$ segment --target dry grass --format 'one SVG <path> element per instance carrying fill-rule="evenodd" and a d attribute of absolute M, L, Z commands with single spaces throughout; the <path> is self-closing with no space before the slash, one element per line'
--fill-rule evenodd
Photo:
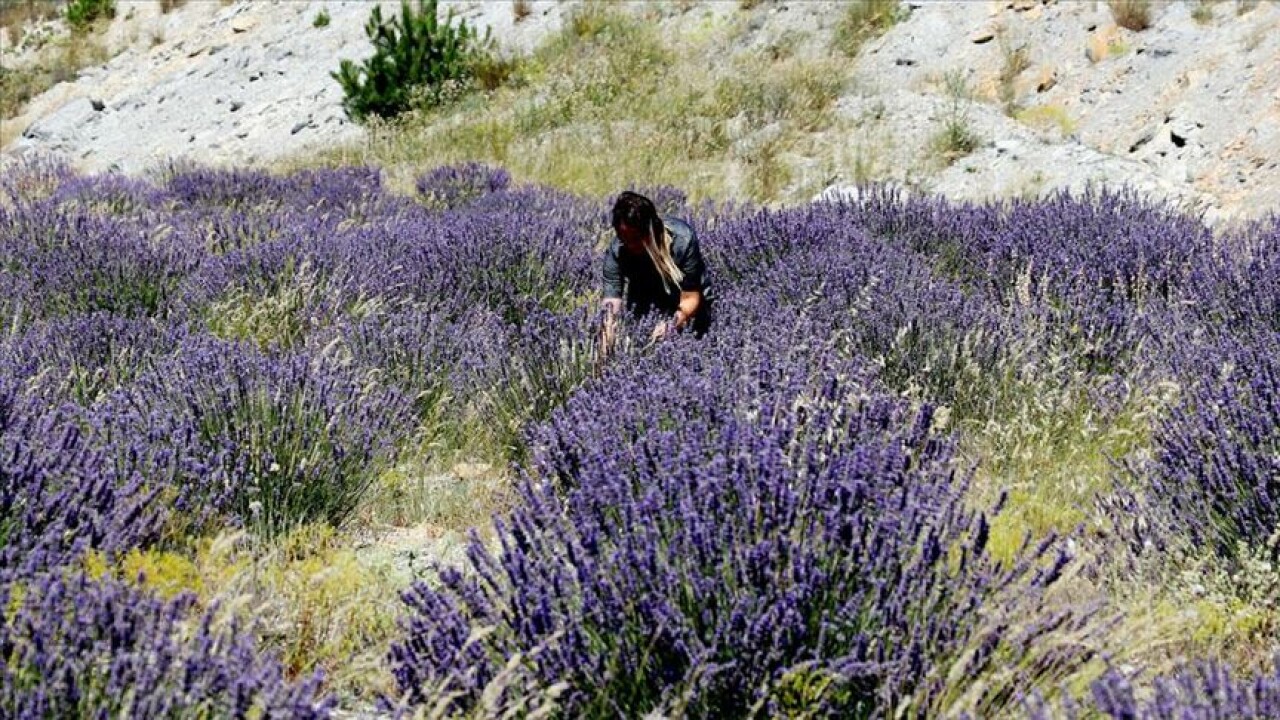
<path fill-rule="evenodd" d="M 847 5 L 835 30 L 833 41 L 834 48 L 848 57 L 855 57 L 866 42 L 878 36 L 898 22 L 901 18 L 902 8 L 899 0 L 852 0 Z"/>
<path fill-rule="evenodd" d="M 1195 6 L 1192 10 L 1192 17 L 1198 24 L 1209 24 L 1213 22 L 1215 18 L 1215 6 L 1223 0 L 1198 0 Z"/>
<path fill-rule="evenodd" d="M 1065 107 L 1058 104 L 1045 104 L 1028 107 L 1017 111 L 1014 116 L 1016 120 L 1027 125 L 1040 130 L 1055 130 L 1063 138 L 1068 137 L 1076 131 L 1076 124 Z"/>
<path fill-rule="evenodd" d="M 959 71 L 952 71 L 945 75 L 941 83 L 947 99 L 947 103 L 941 127 L 931 140 L 930 147 L 935 159 L 941 167 L 949 166 L 959 159 L 971 153 L 981 144 L 981 140 L 972 128 L 969 110 L 969 106 L 973 99 L 973 93 L 963 73 Z"/>
<path fill-rule="evenodd" d="M 830 126 L 835 102 L 843 91 L 847 69 L 833 61 L 745 56 L 720 73 L 707 66 L 706 49 L 721 46 L 734 30 L 732 24 L 699 30 L 699 39 L 677 41 L 659 36 L 655 28 L 604 4 L 585 4 L 566 21 L 565 29 L 511 72 L 517 79 L 452 105 L 371 126 L 366 143 L 311 153 L 281 162 L 282 169 L 356 162 L 376 164 L 386 169 L 392 187 L 408 191 L 415 173 L 436 165 L 475 159 L 505 166 L 519 179 L 546 183 L 577 192 L 603 195 L 631 184 L 671 184 L 683 188 L 695 200 L 716 197 L 772 202 L 800 198 L 789 158 L 810 134 Z"/>
<path fill-rule="evenodd" d="M 1110 58 L 1121 56 L 1128 52 L 1129 47 L 1116 27 L 1107 27 L 1091 34 L 1086 47 L 1086 57 L 1093 63 L 1098 63 Z"/>
<path fill-rule="evenodd" d="M 514 21 L 518 23 L 531 15 L 533 11 L 530 0 L 512 0 L 512 10 Z"/>
<path fill-rule="evenodd" d="M 0 29 L 7 29 L 12 32 L 20 31 L 26 24 L 56 18 L 61 12 L 61 3 L 50 0 L 5 0 L 0 5 Z"/>
<path fill-rule="evenodd" d="M 1121 27 L 1134 31 L 1141 31 L 1151 27 L 1153 21 L 1151 0 L 1108 0 L 1108 5 L 1114 20 Z"/>
<path fill-rule="evenodd" d="M 103 62 L 109 58 L 108 49 L 99 41 L 91 37 L 60 38 L 43 47 L 34 62 L 24 67 L 0 67 L 0 119 L 8 120 L 20 114 L 30 100 L 61 82 L 72 80 L 82 68 Z M 13 123 L 7 123 L 0 139 L 0 144 L 5 144 L 22 130 Z"/>
<path fill-rule="evenodd" d="M 1008 37 L 1007 33 L 1001 32 L 999 40 L 1002 62 L 998 77 L 999 99 L 1008 115 L 1013 116 L 1017 111 L 1017 78 L 1025 71 L 1031 67 L 1031 54 L 1027 46 Z"/>

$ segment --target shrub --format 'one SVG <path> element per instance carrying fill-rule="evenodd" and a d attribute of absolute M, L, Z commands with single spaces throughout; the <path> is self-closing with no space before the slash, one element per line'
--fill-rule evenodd
<path fill-rule="evenodd" d="M 454 15 L 452 9 L 442 23 L 438 18 L 437 0 L 419 0 L 416 11 L 407 0 L 402 0 L 401 16 L 384 22 L 380 7 L 375 7 L 365 27 L 366 34 L 374 46 L 374 54 L 360 65 L 350 60 L 342 60 L 338 71 L 330 74 L 342 85 L 344 92 L 344 109 L 353 120 L 362 121 L 372 116 L 389 118 L 410 109 L 417 101 L 434 104 L 444 99 L 451 86 L 464 84 L 471 75 L 474 65 L 486 52 L 490 41 L 488 33 L 482 38 L 464 21 L 453 24 Z"/>
<path fill-rule="evenodd" d="M 1140 31 L 1149 28 L 1152 23 L 1152 6 L 1151 0 L 1108 0 L 1108 4 L 1115 22 L 1120 26 L 1133 31 Z"/>
<path fill-rule="evenodd" d="M 114 0 L 69 0 L 65 11 L 67 20 L 74 30 L 84 31 L 94 22 L 100 19 L 107 19 L 114 18 L 116 10 Z"/>
<path fill-rule="evenodd" d="M 1010 572 L 996 570 L 985 555 L 986 523 L 960 510 L 964 484 L 953 475 L 950 440 L 930 432 L 931 410 L 917 412 L 861 386 L 856 364 L 818 365 L 812 375 L 762 348 L 744 353 L 699 353 L 693 347 L 618 366 L 615 374 L 578 392 L 534 438 L 536 472 L 521 485 L 522 506 L 499 526 L 500 554 L 475 541 L 469 553 L 472 573 L 444 570 L 439 589 L 420 582 L 404 597 L 413 612 L 392 657 L 401 691 L 418 703 L 443 685 L 461 710 L 472 708 L 501 668 L 518 655 L 545 686 L 567 685 L 560 704 L 570 716 L 639 716 L 651 711 L 700 717 L 797 712 L 863 717 L 905 706 L 935 708 L 949 673 L 980 674 L 991 658 L 988 650 L 961 661 L 959 652 L 977 633 L 974 612 L 995 588 L 1026 580 L 1032 590 L 1055 580 L 1061 559 L 1032 581 L 1027 563 Z M 982 635 L 985 649 L 1002 645 L 1002 630 Z"/>
<path fill-rule="evenodd" d="M 271 538 L 299 524 L 322 521 L 338 526 L 352 513 L 364 491 L 395 456 L 398 442 L 415 432 L 409 399 L 395 390 L 377 385 L 324 359 L 295 354 L 268 356 L 245 345 L 197 337 L 99 409 L 107 434 L 120 451 L 140 443 L 157 453 L 147 479 L 178 492 L 176 508 L 196 523 L 228 517 Z"/>
<path fill-rule="evenodd" d="M 864 43 L 880 34 L 901 20 L 904 10 L 899 0 L 853 0 L 846 5 L 835 31 L 833 41 L 838 50 L 850 58 L 856 56 Z"/>
<path fill-rule="evenodd" d="M 7 576 L 27 577 L 49 569 L 70 565 L 90 548 L 117 553 L 158 539 L 167 514 L 154 488 L 148 488 L 136 471 L 136 463 L 115 463 L 97 447 L 85 415 L 73 409 L 47 410 L 41 400 L 23 396 L 16 383 L 0 375 L 0 585 Z"/>
<path fill-rule="evenodd" d="M 1172 673 L 1155 678 L 1148 687 L 1136 687 L 1132 678 L 1114 666 L 1090 686 L 1091 696 L 1083 701 L 1084 708 L 1101 716 L 1118 720 L 1158 720 L 1162 718 L 1187 718 L 1253 720 L 1280 717 L 1280 658 L 1276 658 L 1276 671 L 1243 678 L 1223 663 L 1207 661 L 1187 665 Z M 1035 720 L 1051 720 L 1063 714 L 1051 712 L 1051 706 L 1034 696 L 1029 703 L 1029 716 Z M 1068 701 L 1063 704 L 1068 717 L 1082 716 L 1075 704 Z"/>
<path fill-rule="evenodd" d="M 511 184 L 510 174 L 506 170 L 474 162 L 440 167 L 418 177 L 415 185 L 417 192 L 430 206 L 441 209 L 459 208 L 487 194 L 504 190 Z"/>
<path fill-rule="evenodd" d="M 24 392 L 38 397 L 53 407 L 70 402 L 87 407 L 106 397 L 143 373 L 160 356 L 174 350 L 182 334 L 150 320 L 122 318 L 102 312 L 56 319 L 39 323 L 20 335 L 0 344 L 0 372 L 25 384 Z"/>
<path fill-rule="evenodd" d="M 1191 388 L 1170 415 L 1159 423 L 1154 437 L 1155 455 L 1151 476 L 1151 501 L 1169 515 L 1174 531 L 1191 539 L 1198 546 L 1207 546 L 1223 556 L 1233 557 L 1239 543 L 1258 549 L 1274 541 L 1274 534 L 1280 526 L 1280 334 L 1272 334 L 1270 340 L 1246 344 L 1226 340 L 1205 354 L 1211 357 L 1201 364 L 1207 374 L 1200 381 L 1190 380 Z"/>
<path fill-rule="evenodd" d="M 0 208 L 0 273 L 13 273 L 34 283 L 21 295 L 7 299 L 17 307 L 12 312 L 20 321 L 102 311 L 119 315 L 159 317 L 167 314 L 171 297 L 181 279 L 199 262 L 199 257 L 184 247 L 154 242 L 151 225 L 136 218 L 105 216 L 74 205 L 60 206 L 50 201 L 15 207 L 10 213 Z"/>
<path fill-rule="evenodd" d="M 327 717 L 333 701 L 319 698 L 319 674 L 295 684 L 288 682 L 279 663 L 259 657 L 252 638 L 233 626 L 221 627 L 211 610 L 201 615 L 192 612 L 195 598 L 187 594 L 165 601 L 117 581 L 94 581 L 77 574 L 66 578 L 53 573 L 20 586 L 0 583 L 0 612 L 6 612 L 0 632 L 0 715 L 7 717 L 285 717 L 309 719 Z"/>
<path fill-rule="evenodd" d="M 980 140 L 972 128 L 969 112 L 969 104 L 972 99 L 972 93 L 963 75 L 959 72 L 948 72 L 944 80 L 947 101 L 943 126 L 932 142 L 933 150 L 938 154 L 945 165 L 949 165 L 958 159 L 973 152 L 979 146 Z"/>
<path fill-rule="evenodd" d="M 329 26 L 331 19 L 327 10 L 322 8 L 315 16 L 312 23 L 313 27 L 318 28 L 323 28 Z"/>

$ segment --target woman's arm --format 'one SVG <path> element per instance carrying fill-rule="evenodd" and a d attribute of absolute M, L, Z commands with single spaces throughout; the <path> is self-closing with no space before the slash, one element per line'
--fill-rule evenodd
<path fill-rule="evenodd" d="M 682 291 L 680 297 L 679 306 L 674 317 L 674 329 L 678 330 L 685 326 L 694 315 L 701 309 L 703 302 L 703 296 L 701 290 L 695 290 L 693 291 Z"/>

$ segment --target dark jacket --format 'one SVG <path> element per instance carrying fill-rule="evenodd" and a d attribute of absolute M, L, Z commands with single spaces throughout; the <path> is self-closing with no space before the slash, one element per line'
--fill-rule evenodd
<path fill-rule="evenodd" d="M 635 314 L 643 314 L 655 309 L 668 313 L 674 313 L 678 307 L 680 292 L 703 291 L 706 296 L 704 284 L 705 264 L 701 254 L 696 233 L 688 223 L 678 218 L 662 216 L 661 221 L 672 237 L 672 257 L 684 276 L 677 289 L 668 283 L 664 286 L 663 280 L 647 253 L 633 255 L 623 250 L 620 240 L 614 236 L 603 258 L 603 299 L 620 298 Z"/>

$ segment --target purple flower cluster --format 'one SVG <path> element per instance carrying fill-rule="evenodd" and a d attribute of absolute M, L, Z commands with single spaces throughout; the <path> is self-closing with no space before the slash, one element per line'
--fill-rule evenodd
<path fill-rule="evenodd" d="M 1221 341 L 1209 350 L 1187 351 L 1199 357 L 1191 364 L 1205 367 L 1207 374 L 1198 380 L 1192 380 L 1177 405 L 1160 421 L 1154 436 L 1156 455 L 1147 469 L 1157 509 L 1163 511 L 1173 531 L 1198 546 L 1208 546 L 1224 556 L 1234 556 L 1240 542 L 1258 549 L 1268 544 L 1280 525 L 1280 331 L 1250 342 Z"/>
<path fill-rule="evenodd" d="M 313 683 L 291 685 L 236 632 L 189 631 L 191 600 L 160 601 L 137 589 L 78 577 L 73 569 L 90 548 L 108 555 L 163 541 L 165 530 L 209 531 L 227 522 L 272 535 L 302 521 L 342 522 L 378 471 L 425 430 L 477 421 L 515 460 L 518 503 L 499 520 L 498 550 L 473 541 L 468 562 L 406 592 L 406 627 L 391 656 L 399 689 L 410 702 L 436 704 L 444 691 L 461 711 L 487 702 L 513 661 L 541 688 L 567 687 L 558 700 L 566 715 L 936 715 L 954 712 L 956 678 L 977 682 L 999 662 L 1022 668 L 967 708 L 1007 712 L 1022 684 L 1061 677 L 1091 652 L 1074 643 L 1035 656 L 1036 640 L 1090 611 L 1014 617 L 1008 597 L 1032 602 L 1061 575 L 1069 559 L 1051 538 L 1003 567 L 986 554 L 987 517 L 966 507 L 967 476 L 939 407 L 961 422 L 1000 421 L 1001 397 L 1026 385 L 1173 380 L 1184 393 L 1156 423 L 1151 461 L 1131 463 L 1133 499 L 1161 543 L 1261 544 L 1279 523 L 1280 364 L 1280 219 L 1215 236 L 1197 220 L 1118 192 L 981 206 L 872 190 L 857 201 L 784 209 L 692 207 L 677 189 L 646 189 L 662 211 L 693 217 L 709 264 L 712 332 L 648 345 L 653 319 L 625 319 L 618 352 L 602 359 L 596 349 L 598 251 L 608 239 L 608 202 L 513 183 L 505 170 L 476 164 L 439 168 L 418 179 L 419 200 L 386 194 L 377 169 L 353 168 L 291 174 L 172 167 L 157 184 L 110 176 L 79 178 L 61 166 L 35 163 L 0 178 L 0 531 L 0 618 L 0 714 L 238 714 L 249 703 L 271 715 L 324 713 Z M 1216 669 L 1181 675 L 1149 710 L 1109 674 L 1095 700 L 1116 718 L 1192 712 L 1221 695 L 1224 708 L 1266 708 L 1261 690 L 1231 696 Z M 223 315 L 263 309 L 278 327 L 239 334 Z"/>
<path fill-rule="evenodd" d="M 1092 698 L 1098 710 L 1111 718 L 1142 720 L 1154 720 L 1158 718 L 1176 718 L 1188 720 L 1257 720 L 1280 717 L 1280 669 L 1248 679 L 1233 676 L 1229 668 L 1220 663 L 1206 662 L 1185 668 L 1171 675 L 1158 678 L 1154 681 L 1154 694 L 1140 701 L 1131 681 L 1116 669 L 1111 669 L 1099 680 L 1092 685 Z"/>
<path fill-rule="evenodd" d="M 43 403 L 24 394 L 17 383 L 0 376 L 0 586 L 10 577 L 25 577 L 74 562 L 86 550 L 93 548 L 108 550 L 131 548 L 157 539 L 167 514 L 162 504 L 155 501 L 157 493 L 128 462 L 118 465 L 94 443 L 89 417 L 74 407 L 48 409 Z"/>
<path fill-rule="evenodd" d="M 319 699 L 319 675 L 294 683 L 285 680 L 281 664 L 258 656 L 251 638 L 234 626 L 219 627 L 213 610 L 192 614 L 194 598 L 188 595 L 165 601 L 127 584 L 108 580 L 94 581 L 77 574 L 66 577 L 53 574 L 19 584 L 0 584 L 0 608 L 5 608 L 0 639 L 0 716 L 16 718 L 109 717 L 179 718 L 216 717 L 327 718 L 333 701 Z"/>
<path fill-rule="evenodd" d="M 458 209 L 486 195 L 507 189 L 511 181 L 510 174 L 504 169 L 473 162 L 458 165 L 442 166 L 418 177 L 415 186 L 419 195 L 430 205 L 443 210 Z"/>
<path fill-rule="evenodd" d="M 1241 677 L 1224 664 L 1216 662 L 1201 662 L 1185 666 L 1174 673 L 1154 678 L 1149 691 L 1136 688 L 1131 678 L 1117 668 L 1109 668 L 1104 675 L 1092 684 L 1090 696 L 1083 699 L 1082 705 L 1067 699 L 1056 709 L 1036 695 L 1028 700 L 1028 716 L 1034 720 L 1099 716 L 1122 720 L 1159 720 L 1170 718 L 1181 720 L 1261 720 L 1280 717 L 1280 669 L 1250 677 Z"/>
<path fill-rule="evenodd" d="M 1009 568 L 998 568 L 986 554 L 987 520 L 962 509 L 966 482 L 956 475 L 951 437 L 934 430 L 932 406 L 909 406 L 889 393 L 913 365 L 937 364 L 937 381 L 928 390 L 944 396 L 962 338 L 981 359 L 1000 353 L 998 304 L 935 273 L 919 252 L 872 240 L 848 207 L 813 207 L 724 218 L 706 233 L 717 292 L 715 330 L 701 342 L 685 337 L 647 354 L 628 355 L 579 389 L 526 434 L 531 451 L 520 486 L 521 505 L 500 523 L 498 553 L 473 540 L 467 572 L 445 568 L 438 584 L 419 583 L 404 597 L 412 612 L 392 656 L 400 689 L 410 702 L 426 702 L 443 687 L 463 709 L 477 703 L 511 657 L 520 656 L 547 686 L 565 682 L 564 711 L 575 716 L 629 716 L 677 709 L 700 716 L 731 716 L 763 708 L 770 714 L 798 711 L 857 716 L 881 715 L 905 703 L 939 710 L 947 673 L 959 662 L 969 677 L 981 676 L 995 649 L 1010 641 L 1009 625 L 979 626 L 1004 611 L 992 595 L 1016 586 L 1029 596 L 1053 583 L 1068 559 L 1046 543 Z M 1022 653 L 1047 627 L 1032 623 L 1006 652 Z M 984 649 L 961 660 L 971 642 Z"/>
<path fill-rule="evenodd" d="M 347 517 L 378 472 L 394 457 L 397 443 L 412 433 L 414 425 L 409 398 L 322 358 L 299 355 L 268 356 L 244 344 L 197 338 L 185 342 L 173 355 L 158 361 L 153 369 L 97 407 L 103 423 L 102 434 L 119 455 L 147 457 L 147 478 L 171 488 L 177 509 L 199 515 L 198 520 L 231 518 L 261 533 L 274 536 L 301 522 L 326 521 L 338 526 Z"/>

